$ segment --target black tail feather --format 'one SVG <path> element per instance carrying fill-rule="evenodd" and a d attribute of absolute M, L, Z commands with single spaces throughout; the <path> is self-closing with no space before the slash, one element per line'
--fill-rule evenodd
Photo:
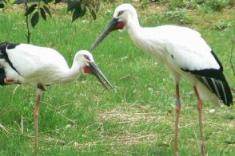
<path fill-rule="evenodd" d="M 229 106 L 230 105 L 232 104 L 233 100 L 231 90 L 224 76 L 222 75 L 223 76 L 219 78 L 221 79 L 217 79 L 209 77 L 201 77 L 203 76 L 198 77 L 201 82 L 205 85 L 206 85 L 208 89 L 214 93 L 221 101 L 223 101 L 224 104 Z"/>
<path fill-rule="evenodd" d="M 183 71 L 192 73 L 192 74 L 196 76 L 199 81 L 200 81 L 212 92 L 226 105 L 232 105 L 233 101 L 231 90 L 227 82 L 223 73 L 223 67 L 221 63 L 218 58 L 212 50 L 211 53 L 214 57 L 214 58 L 217 62 L 219 66 L 219 69 L 209 68 L 210 69 L 195 70 L 185 69 L 181 68 Z"/>

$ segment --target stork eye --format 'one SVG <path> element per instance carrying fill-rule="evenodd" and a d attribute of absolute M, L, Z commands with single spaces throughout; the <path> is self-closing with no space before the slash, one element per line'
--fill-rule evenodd
<path fill-rule="evenodd" d="M 125 11 L 120 11 L 118 14 L 118 16 L 121 16 L 124 12 Z"/>
<path fill-rule="evenodd" d="M 85 58 L 90 61 L 90 59 L 88 55 L 84 55 Z"/>

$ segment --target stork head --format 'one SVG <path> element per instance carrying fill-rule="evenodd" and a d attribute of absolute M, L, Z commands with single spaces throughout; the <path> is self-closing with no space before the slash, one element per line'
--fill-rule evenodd
<path fill-rule="evenodd" d="M 130 4 L 125 3 L 120 5 L 115 9 L 112 20 L 109 23 L 101 34 L 96 40 L 94 44 L 92 45 L 91 50 L 91 51 L 95 49 L 98 45 L 100 43 L 101 43 L 104 38 L 111 32 L 115 30 L 121 30 L 127 28 L 128 28 L 130 20 L 138 20 L 137 12 L 136 11 L 134 7 Z"/>
<path fill-rule="evenodd" d="M 86 74 L 92 74 L 96 76 L 96 77 L 103 86 L 107 89 L 113 88 L 113 87 L 109 81 L 103 73 L 96 64 L 93 57 L 91 53 L 85 50 L 79 50 L 75 56 L 74 61 L 78 62 L 81 66 L 82 68 L 82 72 Z"/>
<path fill-rule="evenodd" d="M 130 19 L 138 19 L 137 13 L 135 9 L 131 4 L 125 3 L 126 4 L 122 4 L 118 6 L 115 10 L 113 15 L 113 19 L 112 19 L 114 22 L 115 23 L 113 27 L 112 26 L 112 31 L 114 30 L 123 29 L 127 27 L 128 25 L 128 21 L 129 23 Z"/>

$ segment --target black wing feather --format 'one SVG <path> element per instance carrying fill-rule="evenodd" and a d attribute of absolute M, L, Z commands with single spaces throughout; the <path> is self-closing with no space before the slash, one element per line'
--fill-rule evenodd
<path fill-rule="evenodd" d="M 6 76 L 5 71 L 3 68 L 0 68 L 0 85 L 5 85 L 5 84 L 4 80 Z"/>
<path fill-rule="evenodd" d="M 212 53 L 214 57 L 218 63 L 220 67 L 220 69 L 210 69 L 196 70 L 192 70 L 182 69 L 183 71 L 188 72 L 189 72 L 195 75 L 197 79 L 201 82 L 221 100 L 222 100 L 225 105 L 231 105 L 233 101 L 231 90 L 225 77 L 223 73 L 223 68 L 221 63 L 217 57 L 212 50 Z"/>
<path fill-rule="evenodd" d="M 6 51 L 8 50 L 6 49 L 11 49 L 15 48 L 18 44 L 9 43 L 5 42 L 1 43 L 0 44 L 0 58 L 5 59 L 5 60 L 11 67 L 13 69 L 20 75 L 21 75 L 14 66 L 10 60 Z"/>

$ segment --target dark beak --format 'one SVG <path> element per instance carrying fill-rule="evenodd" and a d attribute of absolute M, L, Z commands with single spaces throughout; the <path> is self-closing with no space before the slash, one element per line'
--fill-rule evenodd
<path fill-rule="evenodd" d="M 103 86 L 107 89 L 112 89 L 113 87 L 112 85 L 103 73 L 99 68 L 94 62 L 90 62 L 89 64 L 92 71 L 92 72 Z"/>
<path fill-rule="evenodd" d="M 100 43 L 101 43 L 106 36 L 112 31 L 115 30 L 115 27 L 118 21 L 118 20 L 117 18 L 113 18 L 109 23 L 103 32 L 103 34 L 102 32 L 96 40 L 95 43 L 93 43 L 92 47 L 90 49 L 91 53 L 99 44 Z"/>

